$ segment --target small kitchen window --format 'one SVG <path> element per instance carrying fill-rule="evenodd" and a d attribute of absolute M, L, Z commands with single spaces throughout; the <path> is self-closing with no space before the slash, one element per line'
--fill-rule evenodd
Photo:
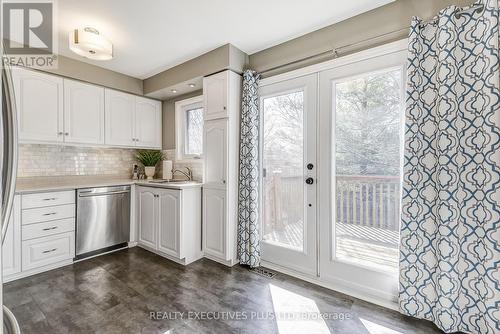
<path fill-rule="evenodd" d="M 176 141 L 177 159 L 181 160 L 200 159 L 203 152 L 203 124 L 204 120 L 203 105 L 203 97 L 199 96 L 175 102 L 176 118 Z"/>

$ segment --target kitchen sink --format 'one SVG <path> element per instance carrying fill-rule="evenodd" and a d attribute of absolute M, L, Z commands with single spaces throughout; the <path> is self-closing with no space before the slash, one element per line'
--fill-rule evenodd
<path fill-rule="evenodd" d="M 149 183 L 154 183 L 167 184 L 171 183 L 172 184 L 189 184 L 196 183 L 195 181 L 187 180 L 151 180 L 153 181 L 149 181 Z"/>

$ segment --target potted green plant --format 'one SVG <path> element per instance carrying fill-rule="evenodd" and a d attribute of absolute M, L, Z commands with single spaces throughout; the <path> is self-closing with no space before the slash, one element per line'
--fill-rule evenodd
<path fill-rule="evenodd" d="M 145 170 L 145 174 L 148 180 L 152 180 L 154 176 L 156 171 L 156 164 L 164 159 L 164 153 L 160 150 L 139 150 L 135 158 L 144 166 Z"/>

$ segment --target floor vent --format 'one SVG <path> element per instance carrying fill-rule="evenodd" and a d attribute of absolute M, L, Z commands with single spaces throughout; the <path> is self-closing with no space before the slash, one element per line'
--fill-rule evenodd
<path fill-rule="evenodd" d="M 249 271 L 265 277 L 270 278 L 274 278 L 276 274 L 276 273 L 270 270 L 263 267 L 257 267 L 253 268 L 249 268 Z"/>

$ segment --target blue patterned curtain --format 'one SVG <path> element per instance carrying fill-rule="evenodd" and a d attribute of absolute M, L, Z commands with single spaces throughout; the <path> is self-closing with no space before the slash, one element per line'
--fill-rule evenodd
<path fill-rule="evenodd" d="M 408 315 L 433 321 L 444 331 L 489 334 L 500 333 L 500 127 L 499 49 L 499 17 L 497 0 L 483 0 L 474 5 L 484 5 L 484 10 L 470 10 L 460 15 L 454 15 L 462 8 L 449 7 L 440 12 L 435 24 L 423 24 L 419 18 L 413 19 L 409 42 L 409 51 L 403 201 L 401 235 L 400 280 L 400 310 Z"/>
<path fill-rule="evenodd" d="M 237 253 L 240 264 L 248 265 L 252 267 L 260 266 L 259 191 L 259 136 L 260 120 L 258 87 L 260 75 L 250 70 L 246 70 L 243 75 L 242 103 L 240 133 L 239 187 L 238 210 L 238 230 Z"/>

